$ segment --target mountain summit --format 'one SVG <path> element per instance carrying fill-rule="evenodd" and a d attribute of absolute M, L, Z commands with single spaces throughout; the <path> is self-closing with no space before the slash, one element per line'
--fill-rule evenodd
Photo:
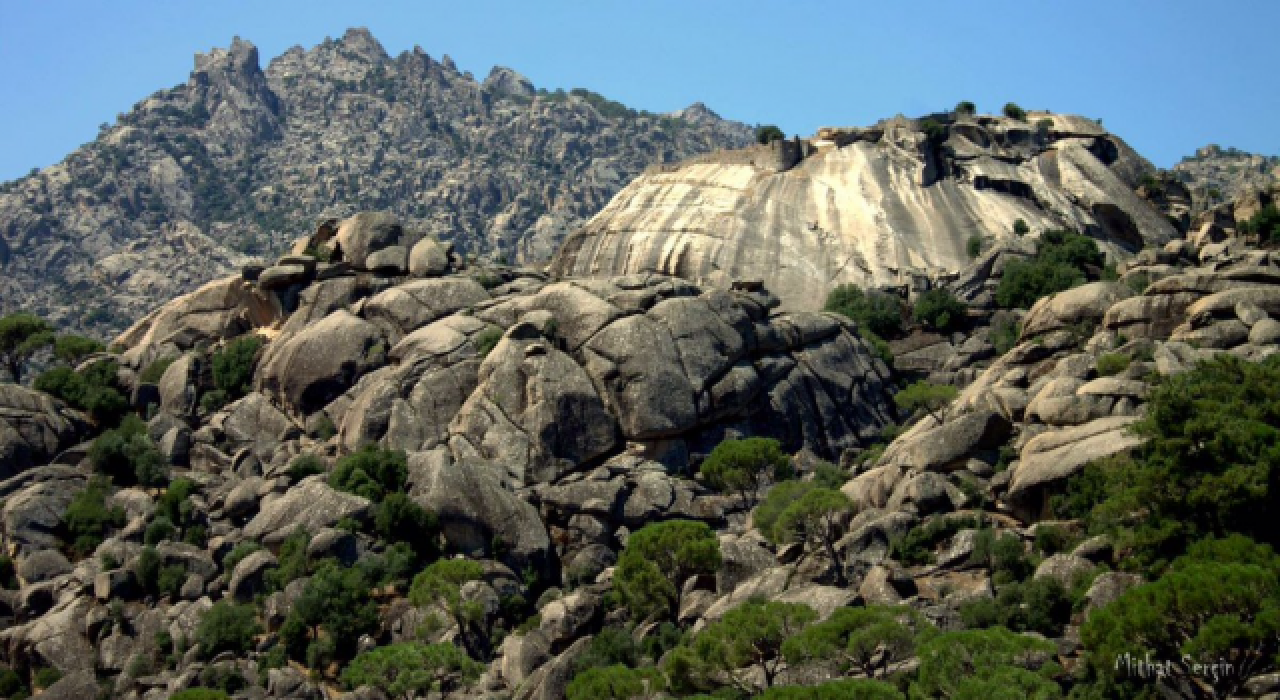
<path fill-rule="evenodd" d="M 65 326 L 108 336 L 161 302 L 234 270 L 253 257 L 271 257 L 322 217 L 370 209 L 390 210 L 414 230 L 452 242 L 462 253 L 524 261 L 547 261 L 561 240 L 647 166 L 750 143 L 750 128 L 700 112 L 692 119 L 633 110 L 587 90 L 540 92 L 516 71 L 498 66 L 482 84 L 446 56 L 436 61 L 418 47 L 392 58 L 366 29 L 354 29 L 309 49 L 294 46 L 262 69 L 257 49 L 245 39 L 197 56 L 189 82 L 147 97 L 59 164 L 0 187 L 0 311 L 30 310 Z"/>

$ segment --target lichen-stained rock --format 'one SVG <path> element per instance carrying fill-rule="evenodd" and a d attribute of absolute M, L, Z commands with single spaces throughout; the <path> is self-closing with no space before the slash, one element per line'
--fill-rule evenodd
<path fill-rule="evenodd" d="M 433 321 L 489 299 L 489 295 L 481 285 L 469 277 L 457 276 L 453 277 L 413 281 L 393 287 L 369 299 L 364 308 L 363 317 L 387 329 L 388 336 L 397 341 L 405 335 Z"/>
<path fill-rule="evenodd" d="M 942 151 L 927 147 L 921 121 L 896 117 L 848 139 L 849 129 L 824 129 L 813 139 L 716 154 L 651 171 L 622 190 L 600 213 L 566 240 L 552 263 L 552 274 L 610 276 L 652 270 L 683 277 L 699 285 L 727 288 L 734 279 L 760 279 L 782 299 L 784 309 L 818 309 L 832 285 L 851 282 L 863 287 L 901 283 L 901 275 L 962 270 L 968 263 L 965 242 L 972 236 L 1013 239 L 1013 223 L 1021 218 L 1036 232 L 1060 227 L 1092 232 L 1109 252 L 1136 251 L 1146 243 L 1162 244 L 1176 236 L 1168 220 L 1132 190 L 1152 167 L 1114 136 L 1068 115 L 1036 113 L 1029 118 L 1055 124 L 1041 137 L 1017 120 L 993 117 L 957 118 L 930 116 L 946 130 Z"/>
<path fill-rule="evenodd" d="M 61 541 L 59 529 L 68 506 L 76 494 L 84 488 L 88 481 L 87 474 L 72 467 L 56 465 L 31 469 L 0 483 L 0 530 L 6 550 L 11 553 L 60 547 Z"/>
<path fill-rule="evenodd" d="M 293 412 L 304 415 L 314 413 L 347 390 L 363 374 L 385 362 L 386 342 L 375 325 L 340 309 L 293 335 L 278 337 L 267 346 L 256 375 L 256 388 L 272 397 Z"/>
<path fill-rule="evenodd" d="M 52 608 L 37 618 L 25 624 L 8 627 L 0 632 L 0 645 L 6 658 L 13 659 L 28 659 L 35 666 L 51 666 L 65 673 L 81 670 L 92 671 L 96 655 L 93 647 L 85 635 L 85 619 L 92 606 L 91 598 L 69 596 L 56 603 Z"/>
<path fill-rule="evenodd" d="M 605 327 L 584 346 L 587 371 L 602 388 L 602 397 L 619 420 L 623 434 L 630 439 L 660 438 L 679 434 L 696 426 L 697 412 L 695 390 L 682 370 L 682 364 L 672 336 L 659 322 L 645 315 L 636 315 L 623 318 Z"/>
<path fill-rule="evenodd" d="M 269 460 L 275 449 L 283 439 L 287 439 L 290 432 L 299 432 L 298 426 L 273 405 L 262 393 L 254 392 L 226 407 L 227 415 L 222 424 L 223 431 L 232 445 L 251 447 L 258 458 L 264 462 Z"/>
<path fill-rule="evenodd" d="M 59 452 L 72 445 L 87 428 L 84 418 L 47 394 L 13 384 L 0 384 L 0 479 L 8 478 L 29 467 L 45 463 Z"/>
<path fill-rule="evenodd" d="M 518 498 L 501 484 L 502 474 L 495 467 L 481 463 L 456 462 L 443 447 L 430 451 L 411 454 L 409 460 L 409 494 L 419 505 L 436 514 L 449 545 L 460 551 L 503 559 L 519 569 L 531 567 L 541 571 L 550 564 L 551 544 L 545 526 L 534 507 Z M 501 551 L 492 551 L 496 543 L 500 543 Z"/>
<path fill-rule="evenodd" d="M 477 389 L 459 410 L 449 430 L 454 440 L 463 439 L 481 458 L 510 466 L 512 480 L 519 484 L 553 481 L 561 474 L 610 451 L 619 441 L 617 426 L 584 370 L 566 354 L 555 348 L 533 324 L 523 323 L 513 326 L 480 365 Z"/>
<path fill-rule="evenodd" d="M 965 459 L 975 450 L 997 448 L 1007 440 L 1011 431 L 1011 424 L 1006 417 L 994 411 L 976 411 L 931 428 L 914 429 L 893 443 L 885 452 L 880 461 L 881 465 L 893 465 L 908 469 L 939 471 L 950 471 L 963 468 Z"/>
<path fill-rule="evenodd" d="M 361 519 L 367 515 L 371 505 L 367 499 L 333 489 L 324 481 L 322 476 L 314 476 L 303 480 L 283 494 L 263 501 L 259 513 L 244 527 L 244 535 L 249 538 L 273 542 L 281 541 L 299 528 L 311 532 L 333 525 L 344 518 Z"/>

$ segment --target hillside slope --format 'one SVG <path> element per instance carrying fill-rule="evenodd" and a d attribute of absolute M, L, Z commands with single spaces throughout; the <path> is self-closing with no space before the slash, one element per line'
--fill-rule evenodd
<path fill-rule="evenodd" d="M 231 272 L 250 257 L 278 254 L 286 242 L 311 229 L 317 217 L 373 209 L 391 210 L 413 230 L 453 242 L 459 251 L 514 260 L 546 261 L 567 231 L 600 209 L 627 181 L 648 166 L 722 148 L 742 147 L 751 140 L 749 127 L 721 119 L 699 104 L 669 116 L 639 112 L 585 91 L 540 93 L 519 73 L 498 67 L 482 82 L 459 70 L 447 56 L 438 62 L 419 49 L 391 58 L 366 30 L 353 30 L 310 49 L 292 48 L 261 70 L 257 49 L 245 40 L 197 57 L 189 82 L 152 95 L 59 164 L 0 187 L 0 311 L 31 310 L 63 326 L 110 336 L 157 304 Z"/>

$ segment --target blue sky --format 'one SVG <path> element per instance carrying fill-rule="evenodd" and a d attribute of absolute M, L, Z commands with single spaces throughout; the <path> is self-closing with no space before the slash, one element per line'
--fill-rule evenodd
<path fill-rule="evenodd" d="M 0 181 L 53 164 L 148 94 L 187 81 L 194 53 L 229 44 L 235 34 L 256 43 L 265 62 L 294 45 L 311 46 L 352 26 L 367 26 L 393 55 L 418 44 L 436 59 L 445 53 L 482 79 L 493 64 L 510 65 L 541 87 L 586 87 L 638 108 L 667 112 L 701 100 L 724 116 L 752 123 L 776 123 L 789 133 L 810 134 L 823 125 L 862 125 L 899 113 L 913 115 L 948 108 L 960 100 L 973 100 L 982 112 L 995 111 L 1006 102 L 1095 117 L 1161 167 L 1209 142 L 1270 154 L 1280 153 L 1280 98 L 1276 78 L 1280 55 L 1275 39 L 1280 3 L 1266 1 L 1078 0 L 986 0 L 982 2 L 915 0 L 906 4 L 802 1 L 768 3 L 745 0 L 490 2 L 475 0 L 400 2 L 225 0 L 207 2 L 122 0 L 69 2 L 0 0 Z"/>

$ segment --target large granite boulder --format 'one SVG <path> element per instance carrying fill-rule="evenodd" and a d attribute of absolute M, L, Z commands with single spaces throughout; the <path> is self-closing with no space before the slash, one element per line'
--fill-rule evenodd
<path fill-rule="evenodd" d="M 405 241 L 405 232 L 403 227 L 395 216 L 386 212 L 361 212 L 341 222 L 338 226 L 332 240 L 328 242 L 334 259 L 347 262 L 357 269 L 368 269 L 368 259 L 371 254 L 384 249 L 403 245 Z"/>
<path fill-rule="evenodd" d="M 340 309 L 291 336 L 277 338 L 268 345 L 256 375 L 256 387 L 293 412 L 305 415 L 318 411 L 353 385 L 361 375 L 385 362 L 386 343 L 376 325 Z"/>
<path fill-rule="evenodd" d="M 29 467 L 46 463 L 58 453 L 78 440 L 87 428 L 84 418 L 48 395 L 14 384 L 0 384 L 0 479 L 8 478 Z"/>
<path fill-rule="evenodd" d="M 500 558 L 521 569 L 531 567 L 544 571 L 550 563 L 551 543 L 545 527 L 536 509 L 503 486 L 501 473 L 494 467 L 483 463 L 455 462 L 443 448 L 410 455 L 409 465 L 410 495 L 417 503 L 436 515 L 451 547 L 463 552 Z M 496 545 L 501 551 L 492 551 Z"/>
<path fill-rule="evenodd" d="M 305 479 L 282 495 L 263 501 L 259 513 L 244 527 L 244 536 L 269 542 L 281 541 L 299 528 L 310 533 L 333 525 L 344 518 L 362 519 L 367 516 L 371 505 L 369 501 L 359 496 L 335 490 L 326 483 L 321 476 L 313 476 Z"/>

